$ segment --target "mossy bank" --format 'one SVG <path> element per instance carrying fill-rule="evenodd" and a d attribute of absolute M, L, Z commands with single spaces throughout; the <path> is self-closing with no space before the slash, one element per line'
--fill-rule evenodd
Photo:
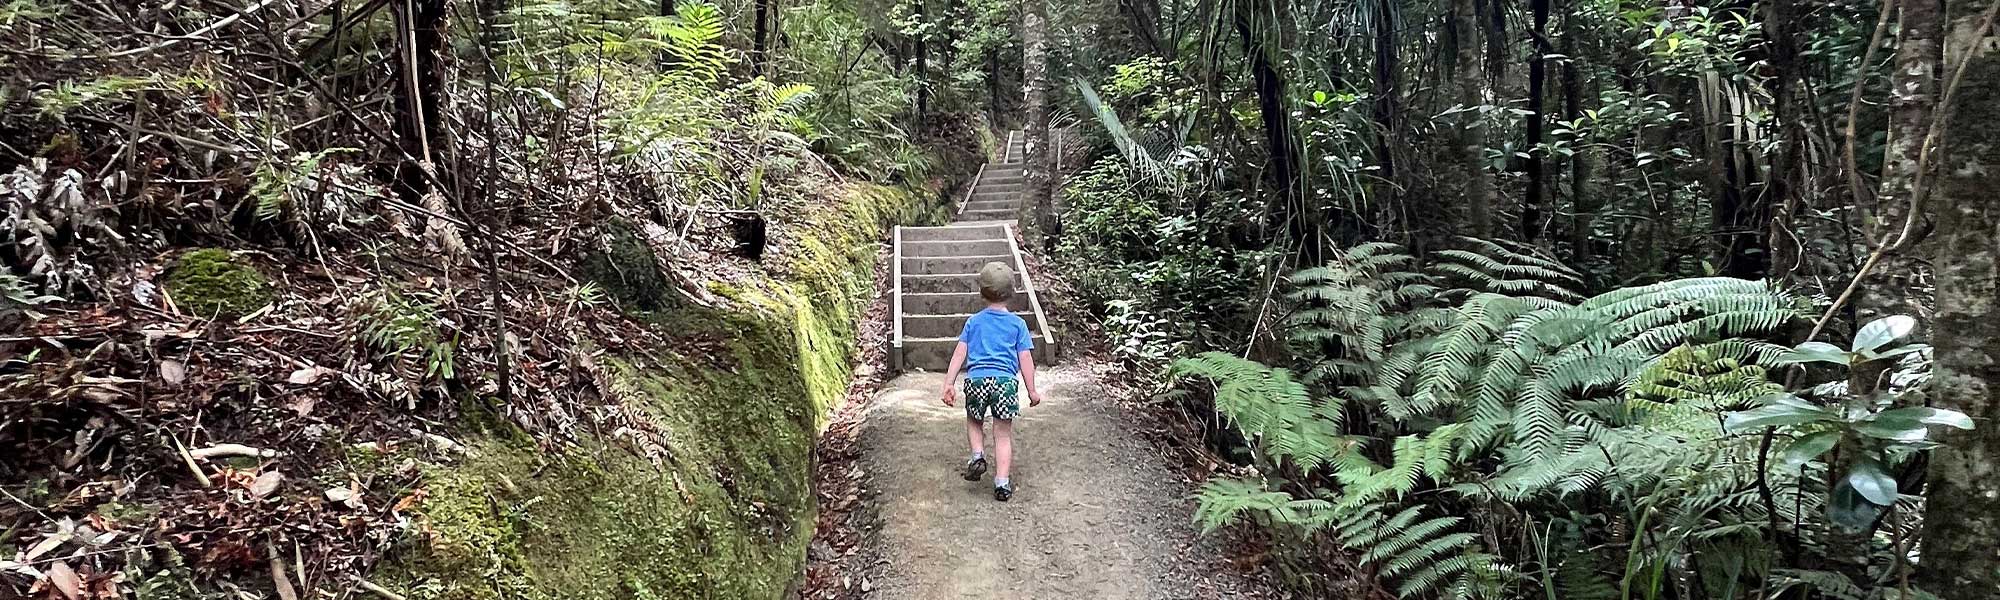
<path fill-rule="evenodd" d="M 777 221 L 772 249 L 754 275 L 709 284 L 709 292 L 725 300 L 719 308 L 698 308 L 675 302 L 642 316 L 686 346 L 601 359 L 627 406 L 658 427 L 662 447 L 649 458 L 618 439 L 588 439 L 578 448 L 552 455 L 503 430 L 489 432 L 467 445 L 473 450 L 460 462 L 429 467 L 417 513 L 422 534 L 376 574 L 380 583 L 413 599 L 772 599 L 785 597 L 801 570 L 814 512 L 809 474 L 812 441 L 827 410 L 843 396 L 852 369 L 858 314 L 871 294 L 877 246 L 891 224 L 941 221 L 948 203 L 936 189 L 859 184 L 842 187 L 837 198 Z"/>

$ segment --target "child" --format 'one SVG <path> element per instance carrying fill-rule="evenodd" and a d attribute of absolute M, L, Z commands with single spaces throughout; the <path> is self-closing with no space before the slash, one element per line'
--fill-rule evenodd
<path fill-rule="evenodd" d="M 1032 335 L 1024 320 L 1007 309 L 1007 302 L 1014 294 L 1013 272 L 1007 265 L 992 261 L 983 266 L 977 276 L 980 295 L 989 305 L 968 319 L 961 334 L 948 370 L 942 398 L 944 405 L 953 406 L 956 392 L 954 385 L 961 368 L 965 367 L 964 387 L 967 432 L 971 448 L 971 458 L 967 461 L 963 475 L 966 481 L 977 481 L 986 468 L 982 426 L 987 417 L 994 419 L 995 452 L 997 465 L 994 481 L 994 499 L 1008 501 L 1014 492 L 1009 477 L 1011 463 L 1012 421 L 1019 412 L 1017 374 L 1026 385 L 1030 408 L 1039 405 L 1043 399 L 1035 387 Z"/>

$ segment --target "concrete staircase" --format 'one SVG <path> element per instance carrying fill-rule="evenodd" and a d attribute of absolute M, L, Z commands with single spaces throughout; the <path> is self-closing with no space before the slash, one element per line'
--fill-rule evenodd
<path fill-rule="evenodd" d="M 1057 354 L 1043 308 L 1015 240 L 1014 229 L 1021 203 L 1023 175 L 1021 136 L 1015 131 L 1011 132 L 1000 162 L 984 165 L 950 225 L 939 227 L 896 227 L 894 234 L 895 255 L 893 261 L 895 327 L 891 338 L 890 365 L 900 371 L 944 371 L 949 363 L 965 320 L 986 305 L 977 293 L 975 274 L 987 261 L 1009 264 L 1016 272 L 1016 293 L 1008 307 L 1027 322 L 1034 335 L 1036 363 L 1045 365 L 1054 364 Z"/>

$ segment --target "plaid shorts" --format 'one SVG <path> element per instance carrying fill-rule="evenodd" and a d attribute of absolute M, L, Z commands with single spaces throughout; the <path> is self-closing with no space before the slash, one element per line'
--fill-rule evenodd
<path fill-rule="evenodd" d="M 1018 380 L 1013 377 L 969 377 L 963 380 L 963 391 L 967 419 L 983 421 L 989 418 L 1012 421 L 1019 413 L 1019 397 Z"/>

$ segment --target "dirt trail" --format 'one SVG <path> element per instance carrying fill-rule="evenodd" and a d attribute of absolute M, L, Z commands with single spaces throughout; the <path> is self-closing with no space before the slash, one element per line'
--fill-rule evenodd
<path fill-rule="evenodd" d="M 992 499 L 990 474 L 978 482 L 965 482 L 957 472 L 966 455 L 962 410 L 938 403 L 942 374 L 909 373 L 887 383 L 868 406 L 859 434 L 860 464 L 867 476 L 863 496 L 880 527 L 870 537 L 869 598 L 921 600 L 968 598 L 1089 599 L 1189 599 L 1262 597 L 1206 541 L 1195 538 L 1187 483 L 1160 461 L 1086 363 L 1044 369 L 1039 381 L 1047 400 L 1041 407 L 1025 408 L 1017 425 L 1014 500 L 1003 503 Z"/>

